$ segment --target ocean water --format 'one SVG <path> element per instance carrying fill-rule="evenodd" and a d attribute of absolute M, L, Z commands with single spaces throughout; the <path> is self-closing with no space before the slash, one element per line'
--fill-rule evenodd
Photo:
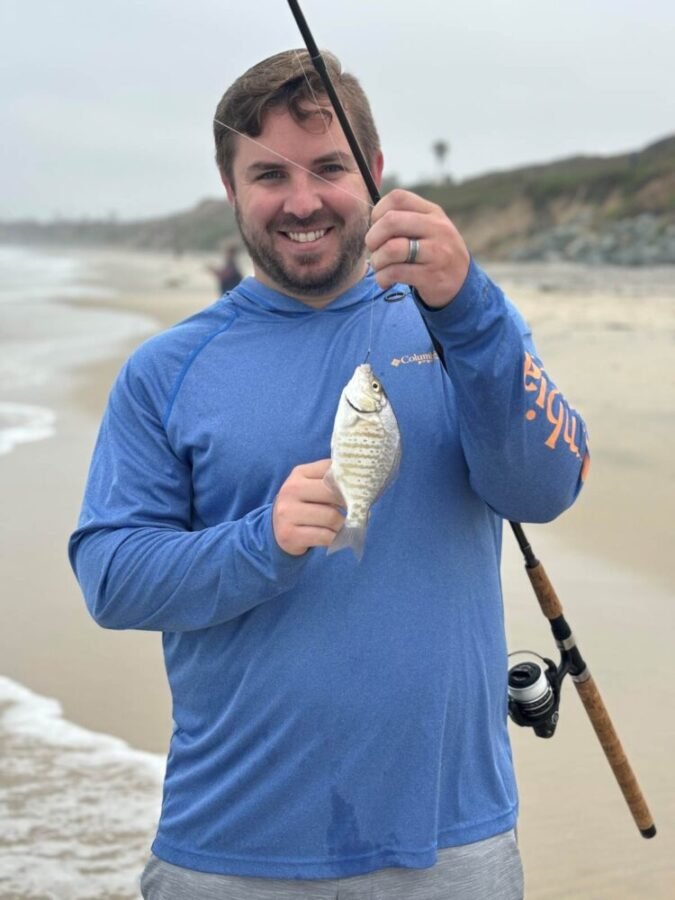
<path fill-rule="evenodd" d="M 63 719 L 58 702 L 37 695 L 7 678 L 0 678 L 0 899 L 37 898 L 44 900 L 86 900 L 139 897 L 138 878 L 145 861 L 158 817 L 164 761 L 160 756 L 134 750 L 117 738 L 87 731 Z"/>
<path fill-rule="evenodd" d="M 36 301 L 49 300 L 55 296 L 63 298 L 89 296 L 110 297 L 113 292 L 95 283 L 93 275 L 82 259 L 63 254 L 41 252 L 31 248 L 16 246 L 0 246 L 0 303 L 7 302 Z"/>
<path fill-rule="evenodd" d="M 94 303 L 114 300 L 114 292 L 101 282 L 94 268 L 78 257 L 37 251 L 31 248 L 0 246 L 0 456 L 25 443 L 50 438 L 58 427 L 57 411 L 51 407 L 26 401 L 22 396 L 28 391 L 53 386 L 58 378 L 63 380 L 71 370 L 99 358 L 111 344 L 134 337 L 141 337 L 154 331 L 154 322 L 148 316 L 102 307 L 74 308 L 68 301 L 83 299 Z"/>
<path fill-rule="evenodd" d="M 159 811 L 163 758 L 134 750 L 117 738 L 88 731 L 64 720 L 58 702 L 37 695 L 8 678 L 0 677 L 0 900 L 88 900 L 139 897 L 138 880 L 153 835 Z M 109 308 L 115 294 L 102 282 L 96 269 L 81 258 L 17 247 L 0 247 L 0 467 L 8 453 L 20 453 L 27 443 L 50 439 L 59 429 L 59 401 L 75 368 L 103 357 L 116 343 L 145 336 L 155 330 L 155 322 L 147 316 Z M 68 301 L 86 299 L 87 307 L 75 306 Z"/>

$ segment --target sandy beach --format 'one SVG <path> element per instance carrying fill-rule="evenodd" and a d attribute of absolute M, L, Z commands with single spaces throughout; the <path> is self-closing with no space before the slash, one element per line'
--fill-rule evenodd
<path fill-rule="evenodd" d="M 14 367 L 0 383 L 0 408 L 50 409 L 55 416 L 51 437 L 23 441 L 0 455 L 2 607 L 6 614 L 0 634 L 0 674 L 11 680 L 0 697 L 0 821 L 0 898 L 133 898 L 157 814 L 162 755 L 166 752 L 171 718 L 158 634 L 104 631 L 90 620 L 66 559 L 66 543 L 76 521 L 89 460 L 110 385 L 125 357 L 146 336 L 179 320 L 215 299 L 214 284 L 203 257 L 68 250 L 87 274 L 83 290 L 45 301 L 39 297 L 2 309 L 0 346 L 13 352 Z M 671 774 L 675 732 L 672 716 L 675 676 L 675 555 L 673 549 L 675 411 L 675 270 L 593 269 L 569 266 L 485 265 L 530 321 L 541 357 L 560 388 L 585 417 L 590 432 L 592 463 L 588 482 L 577 505 L 552 525 L 528 527 L 528 536 L 551 577 L 651 807 L 660 834 L 651 842 L 640 838 L 570 681 L 565 683 L 558 734 L 549 742 L 512 727 L 521 796 L 520 838 L 529 900 L 667 900 L 675 895 L 675 780 Z M 556 657 L 555 646 L 531 590 L 513 539 L 506 533 L 503 572 L 509 646 Z M 62 711 L 21 693 L 14 685 L 59 702 Z M 126 818 L 118 813 L 120 790 L 126 799 Z M 18 370 L 25 341 L 26 372 Z M 94 760 L 84 777 L 83 758 Z M 67 804 L 70 789 L 81 799 Z M 63 815 L 51 822 L 50 808 Z"/>

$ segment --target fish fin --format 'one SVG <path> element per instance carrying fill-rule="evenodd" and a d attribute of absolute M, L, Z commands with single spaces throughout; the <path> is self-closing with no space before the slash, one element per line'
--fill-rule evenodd
<path fill-rule="evenodd" d="M 366 530 L 366 524 L 352 524 L 347 520 L 327 549 L 327 554 L 331 554 L 345 548 L 351 548 L 359 562 L 362 559 L 364 550 Z"/>
<path fill-rule="evenodd" d="M 346 507 L 346 502 L 344 498 L 333 473 L 332 467 L 330 467 L 325 474 L 323 478 L 323 482 L 337 495 L 342 505 Z"/>

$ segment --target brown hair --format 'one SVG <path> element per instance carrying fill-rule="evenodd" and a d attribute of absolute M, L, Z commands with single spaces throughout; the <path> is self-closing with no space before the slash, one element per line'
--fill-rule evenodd
<path fill-rule="evenodd" d="M 321 81 L 312 64 L 308 52 L 304 49 L 283 51 L 256 64 L 239 77 L 224 94 L 217 107 L 214 124 L 217 164 L 222 174 L 232 183 L 237 132 L 254 138 L 260 135 L 267 112 L 275 108 L 286 107 L 296 122 L 309 129 L 318 114 L 322 128 L 328 127 L 333 115 Z M 380 149 L 380 142 L 368 100 L 357 79 L 349 73 L 342 72 L 340 61 L 330 52 L 322 52 L 325 64 L 338 96 L 346 110 L 365 157 L 371 164 Z M 307 102 L 316 106 L 316 98 L 327 103 L 318 110 L 307 111 Z"/>

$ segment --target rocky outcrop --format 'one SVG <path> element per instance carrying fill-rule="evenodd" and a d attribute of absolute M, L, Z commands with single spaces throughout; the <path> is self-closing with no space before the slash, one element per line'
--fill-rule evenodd
<path fill-rule="evenodd" d="M 631 266 L 654 265 L 675 265 L 675 224 L 650 213 L 643 213 L 635 217 L 605 222 L 600 230 L 590 221 L 583 219 L 562 224 L 542 231 L 517 243 L 506 256 L 515 261 L 571 261 L 592 264 L 610 264 Z"/>

